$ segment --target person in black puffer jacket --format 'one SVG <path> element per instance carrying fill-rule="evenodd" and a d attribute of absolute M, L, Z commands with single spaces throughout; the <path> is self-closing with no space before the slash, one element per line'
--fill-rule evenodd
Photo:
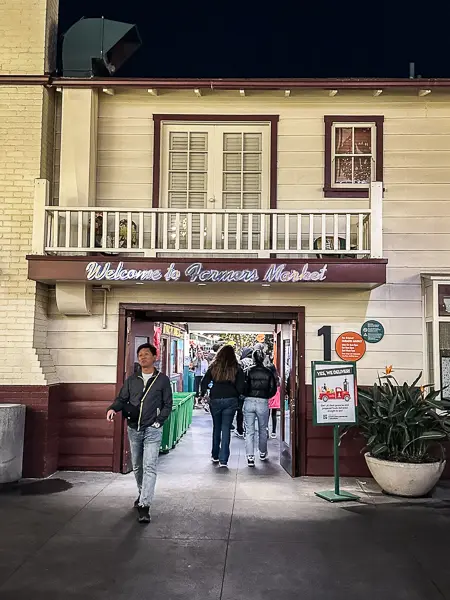
<path fill-rule="evenodd" d="M 277 383 L 273 372 L 268 368 L 264 366 L 264 362 L 265 356 L 262 350 L 254 350 L 253 357 L 254 366 L 247 371 L 246 378 L 246 396 L 243 408 L 246 432 L 246 450 L 248 466 L 255 467 L 255 421 L 258 420 L 259 438 L 259 445 L 260 459 L 264 461 L 267 459 L 267 452 L 269 409 L 268 400 L 276 394 L 277 388 Z"/>
<path fill-rule="evenodd" d="M 240 361 L 240 365 L 245 374 L 250 367 L 254 365 L 252 356 L 253 354 L 253 347 L 245 347 L 242 351 Z M 245 436 L 244 421 L 243 408 L 241 404 L 237 409 L 236 416 L 236 424 L 235 435 L 240 438 L 244 438 Z"/>

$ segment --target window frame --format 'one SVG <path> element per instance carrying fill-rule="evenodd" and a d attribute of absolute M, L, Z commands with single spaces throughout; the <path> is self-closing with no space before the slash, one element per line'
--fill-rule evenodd
<path fill-rule="evenodd" d="M 343 115 L 324 115 L 325 133 L 325 138 L 324 181 L 324 185 L 323 189 L 325 198 L 369 198 L 369 184 L 334 184 L 333 165 L 334 147 L 335 133 L 336 125 L 342 126 L 347 125 L 352 127 L 359 126 L 365 127 L 370 126 L 375 130 L 372 133 L 372 141 L 375 145 L 375 152 L 371 155 L 375 160 L 375 167 L 373 170 L 374 181 L 383 181 L 383 158 L 384 116 L 380 115 L 374 116 L 359 115 L 355 116 Z"/>
<path fill-rule="evenodd" d="M 269 158 L 268 180 L 269 209 L 277 209 L 277 165 L 278 127 L 279 115 L 257 115 L 253 114 L 243 115 L 220 115 L 214 114 L 208 115 L 200 114 L 154 114 L 153 173 L 152 208 L 158 208 L 162 206 L 161 199 L 162 186 L 164 174 L 163 169 L 164 162 L 163 151 L 163 127 L 164 123 L 181 124 L 207 124 L 211 125 L 230 124 L 242 125 L 246 123 L 253 124 L 259 123 L 266 126 L 269 124 Z"/>
<path fill-rule="evenodd" d="M 440 312 L 441 287 L 450 288 L 450 276 L 446 275 L 434 275 L 422 274 L 422 290 L 424 351 L 424 367 L 423 372 L 427 374 L 427 378 L 429 378 L 431 367 L 434 375 L 434 381 L 426 381 L 425 383 L 433 384 L 434 389 L 438 390 L 442 390 L 442 360 L 443 354 L 448 353 L 448 350 L 441 350 L 440 339 L 440 325 L 443 323 L 450 323 L 450 314 L 446 316 Z M 432 338 L 430 347 L 428 338 L 427 325 L 431 325 L 431 330 Z"/>

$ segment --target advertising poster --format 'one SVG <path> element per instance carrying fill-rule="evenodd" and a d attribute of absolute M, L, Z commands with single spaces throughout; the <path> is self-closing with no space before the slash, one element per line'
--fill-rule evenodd
<path fill-rule="evenodd" d="M 314 407 L 314 425 L 328 425 L 351 424 L 356 423 L 357 392 L 356 369 L 356 364 L 348 362 L 332 362 L 318 361 L 312 363 L 313 401 Z"/>

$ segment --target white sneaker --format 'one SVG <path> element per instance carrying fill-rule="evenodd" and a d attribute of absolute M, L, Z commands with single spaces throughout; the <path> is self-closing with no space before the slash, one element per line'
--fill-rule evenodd
<path fill-rule="evenodd" d="M 267 452 L 265 453 L 260 453 L 260 460 L 263 461 L 267 460 L 268 455 Z"/>
<path fill-rule="evenodd" d="M 277 435 L 277 434 L 272 432 L 270 435 L 271 440 L 272 439 L 276 439 Z"/>
<path fill-rule="evenodd" d="M 253 456 L 247 456 L 247 461 L 248 467 L 255 467 L 255 457 Z"/>

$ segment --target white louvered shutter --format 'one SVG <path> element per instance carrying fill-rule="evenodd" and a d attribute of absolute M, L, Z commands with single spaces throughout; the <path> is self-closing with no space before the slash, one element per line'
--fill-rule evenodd
<path fill-rule="evenodd" d="M 262 208 L 262 174 L 263 163 L 262 159 L 263 141 L 261 132 L 224 132 L 223 137 L 223 169 L 222 200 L 224 209 L 239 209 L 258 210 Z M 249 215 L 244 215 L 242 221 L 241 247 L 248 245 Z M 258 232 L 260 228 L 259 216 L 254 216 L 252 220 L 252 237 L 254 245 L 258 243 Z M 231 216 L 229 222 L 229 231 L 235 238 L 238 232 L 237 216 Z"/>
<path fill-rule="evenodd" d="M 168 180 L 168 208 L 184 210 L 189 209 L 199 209 L 204 210 L 207 206 L 208 178 L 208 131 L 171 131 L 169 135 Z M 188 239 L 188 218 L 186 214 L 181 214 L 179 225 L 180 247 L 186 248 Z M 193 214 L 192 219 L 192 236 L 191 240 L 194 248 L 199 247 L 200 238 L 202 234 L 200 230 L 200 216 Z M 175 239 L 177 227 L 176 215 L 170 215 L 168 222 L 169 226 L 169 243 Z"/>
<path fill-rule="evenodd" d="M 169 134 L 169 161 L 168 184 L 168 207 L 176 209 L 205 209 L 207 202 L 208 168 L 208 132 L 172 131 Z"/>

